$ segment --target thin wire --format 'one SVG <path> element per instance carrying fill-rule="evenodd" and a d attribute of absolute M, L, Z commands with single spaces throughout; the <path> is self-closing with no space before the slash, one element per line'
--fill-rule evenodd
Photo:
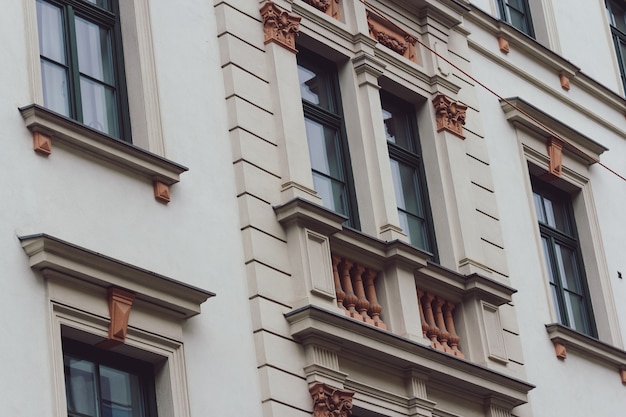
<path fill-rule="evenodd" d="M 597 158 L 593 157 L 564 138 L 551 128 L 535 118 L 496 92 L 467 72 L 433 49 L 416 38 L 413 38 L 423 47 L 443 60 L 464 75 L 496 97 L 518 111 L 543 128 L 556 138 L 567 144 L 580 155 L 593 161 L 621 179 L 626 182 L 626 178 L 604 164 Z M 362 3 L 376 14 L 387 22 L 403 32 L 405 32 L 405 30 L 386 17 L 385 15 L 365 0 L 358 0 Z"/>

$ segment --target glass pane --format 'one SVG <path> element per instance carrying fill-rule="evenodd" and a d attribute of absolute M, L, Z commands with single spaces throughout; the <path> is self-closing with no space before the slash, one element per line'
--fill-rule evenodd
<path fill-rule="evenodd" d="M 113 90 L 81 76 L 80 82 L 83 117 L 83 123 L 95 129 L 113 136 L 119 137 L 115 96 Z"/>
<path fill-rule="evenodd" d="M 341 157 L 337 137 L 337 130 L 323 125 L 307 118 L 305 122 L 311 164 L 313 169 L 334 178 L 338 180 L 343 180 L 343 176 L 341 166 Z"/>
<path fill-rule="evenodd" d="M 551 283 L 554 283 L 555 281 L 553 269 L 553 261 L 549 250 L 549 246 L 548 240 L 546 237 L 542 237 L 542 243 L 544 252 L 544 256 L 546 260 L 549 277 Z"/>
<path fill-rule="evenodd" d="M 398 208 L 402 209 L 410 213 L 419 217 L 424 217 L 423 208 L 420 196 L 416 170 L 412 167 L 401 163 L 393 159 L 390 160 L 392 175 Z"/>
<path fill-rule="evenodd" d="M 559 273 L 561 277 L 563 288 L 581 294 L 582 292 L 581 284 L 578 269 L 576 255 L 572 249 L 556 244 L 557 254 L 559 269 Z"/>
<path fill-rule="evenodd" d="M 319 196 L 321 197 L 323 206 L 338 213 L 348 216 L 347 203 L 347 197 L 344 183 L 342 183 L 331 179 L 315 172 L 313 172 L 314 187 Z"/>
<path fill-rule="evenodd" d="M 118 370 L 104 366 L 100 366 L 100 381 L 102 401 L 102 417 L 138 417 L 142 415 L 141 405 L 141 401 L 136 397 L 139 392 L 139 382 L 137 376 Z"/>
<path fill-rule="evenodd" d="M 555 308 L 557 315 L 557 319 L 558 323 L 563 324 L 565 324 L 562 315 L 560 302 L 558 297 L 557 292 L 558 291 L 555 285 L 551 284 L 550 286 L 553 300 Z"/>
<path fill-rule="evenodd" d="M 63 32 L 62 14 L 61 9 L 41 0 L 38 0 L 36 4 L 37 12 L 38 31 L 40 54 L 49 59 L 62 64 L 66 64 L 65 51 L 65 46 Z"/>
<path fill-rule="evenodd" d="M 564 292 L 567 314 L 570 322 L 568 326 L 578 331 L 588 334 L 591 332 L 588 324 L 588 315 L 583 297 L 579 295 L 568 292 Z"/>
<path fill-rule="evenodd" d="M 525 15 L 509 7 L 510 24 L 521 31 L 528 34 L 528 30 L 527 23 Z"/>
<path fill-rule="evenodd" d="M 541 196 L 535 193 L 533 193 L 533 199 L 536 212 L 538 220 L 541 223 L 546 223 L 546 217 L 543 209 L 542 198 Z"/>
<path fill-rule="evenodd" d="M 384 100 L 382 110 L 387 140 L 411 152 L 415 152 L 408 121 L 408 115 L 398 107 Z"/>
<path fill-rule="evenodd" d="M 626 33 L 626 5 L 621 1 L 613 0 L 609 0 L 608 3 L 610 10 L 610 16 L 611 24 L 621 31 L 621 32 Z"/>
<path fill-rule="evenodd" d="M 425 221 L 400 210 L 398 210 L 400 225 L 405 233 L 407 234 L 412 245 L 425 250 L 430 250 L 427 234 L 426 225 Z"/>
<path fill-rule="evenodd" d="M 107 0 L 82 0 L 93 4 L 94 4 L 102 8 L 109 10 L 110 8 L 109 1 Z"/>
<path fill-rule="evenodd" d="M 66 68 L 43 60 L 41 61 L 42 83 L 44 102 L 44 106 L 49 109 L 65 116 L 70 117 L 69 97 L 68 89 L 67 72 Z"/>
<path fill-rule="evenodd" d="M 330 95 L 329 79 L 322 74 L 316 73 L 314 70 L 298 65 L 298 73 L 300 84 L 300 91 L 302 99 L 320 106 L 329 111 L 335 111 L 332 107 L 332 101 Z"/>
<path fill-rule="evenodd" d="M 75 22 L 77 49 L 79 66 L 80 72 L 98 80 L 112 85 L 114 84 L 111 43 L 109 30 L 87 21 L 79 17 L 75 17 Z"/>
<path fill-rule="evenodd" d="M 66 393 L 68 413 L 80 413 L 81 415 L 98 417 L 98 404 L 99 400 L 97 392 L 96 373 L 96 367 L 94 363 L 84 360 L 75 359 L 64 355 L 65 375 Z"/>

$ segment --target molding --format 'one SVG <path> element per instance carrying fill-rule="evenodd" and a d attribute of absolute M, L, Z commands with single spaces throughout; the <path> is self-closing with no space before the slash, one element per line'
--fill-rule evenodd
<path fill-rule="evenodd" d="M 584 353 L 583 357 L 589 355 L 594 359 L 608 365 L 620 368 L 626 368 L 626 351 L 620 349 L 599 340 L 576 331 L 560 324 L 554 323 L 545 325 L 547 331 L 550 339 L 554 344 L 560 344 L 569 350 Z"/>
<path fill-rule="evenodd" d="M 370 36 L 382 45 L 390 49 L 396 53 L 413 62 L 418 63 L 418 58 L 416 48 L 417 39 L 413 36 L 402 30 L 396 25 L 392 24 L 366 9 L 366 15 Z"/>
<path fill-rule="evenodd" d="M 29 264 L 31 268 L 45 275 L 52 271 L 79 281 L 85 281 L 106 288 L 113 286 L 122 288 L 134 293 L 137 300 L 141 300 L 161 308 L 166 312 L 179 318 L 188 318 L 200 313 L 200 305 L 216 294 L 118 260 L 45 234 L 18 236 L 25 253 L 30 257 Z"/>
<path fill-rule="evenodd" d="M 598 161 L 601 154 L 609 149 L 583 134 L 571 128 L 567 125 L 540 109 L 518 97 L 513 98 L 507 98 L 506 101 L 501 100 L 501 106 L 508 121 L 516 125 L 520 125 L 534 132 L 548 141 L 556 134 L 563 140 L 563 148 L 582 159 L 586 164 L 590 165 Z M 584 155 L 578 150 L 579 148 L 586 153 Z"/>
<path fill-rule="evenodd" d="M 328 311 L 315 306 L 310 305 L 284 314 L 291 327 L 291 335 L 297 340 L 309 340 L 319 337 L 326 343 L 330 341 L 341 347 L 342 355 L 349 355 L 367 367 L 369 363 L 383 361 L 390 367 L 401 369 L 415 369 L 428 373 L 428 380 L 444 384 L 451 390 L 459 390 L 484 399 L 495 397 L 500 399 L 512 408 L 528 401 L 527 394 L 534 386 L 524 381 L 511 377 L 459 358 L 433 349 L 413 341 L 348 318 L 344 315 Z"/>
<path fill-rule="evenodd" d="M 304 3 L 306 3 L 322 12 L 323 13 L 337 20 L 341 20 L 341 17 L 339 3 L 340 0 L 303 0 Z"/>
<path fill-rule="evenodd" d="M 330 235 L 341 231 L 343 227 L 342 224 L 348 219 L 337 213 L 322 206 L 297 197 L 282 205 L 273 207 L 277 218 L 278 222 L 285 227 L 293 223 L 325 235 Z"/>
<path fill-rule="evenodd" d="M 19 109 L 27 127 L 33 133 L 40 133 L 50 137 L 53 145 L 60 144 L 79 150 L 111 164 L 142 176 L 152 181 L 159 181 L 167 185 L 171 185 L 180 181 L 180 174 L 188 170 L 188 168 L 131 144 L 114 138 L 36 104 L 32 104 Z"/>

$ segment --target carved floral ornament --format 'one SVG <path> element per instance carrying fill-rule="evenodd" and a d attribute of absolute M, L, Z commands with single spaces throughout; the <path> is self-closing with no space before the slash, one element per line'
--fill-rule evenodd
<path fill-rule="evenodd" d="M 284 47 L 292 52 L 297 53 L 295 46 L 295 39 L 299 32 L 299 25 L 301 17 L 289 13 L 270 1 L 268 1 L 261 7 L 260 12 L 262 16 L 265 37 L 264 44 L 274 42 Z"/>
<path fill-rule="evenodd" d="M 321 382 L 318 382 L 310 386 L 309 391 L 311 395 L 313 403 L 313 417 L 350 417 L 352 414 L 352 400 L 355 393 L 348 390 L 338 389 Z"/>
<path fill-rule="evenodd" d="M 412 61 L 417 63 L 416 45 L 417 39 L 367 10 L 367 19 L 370 36 L 384 46 Z"/>
<path fill-rule="evenodd" d="M 453 101 L 442 94 L 438 94 L 432 101 L 435 109 L 437 128 L 437 132 L 447 131 L 456 135 L 462 139 L 466 138 L 463 134 L 463 124 L 465 126 L 467 106 L 458 103 Z"/>
<path fill-rule="evenodd" d="M 328 15 L 338 20 L 340 19 L 339 8 L 339 0 L 304 0 L 304 2 L 314 7 Z"/>

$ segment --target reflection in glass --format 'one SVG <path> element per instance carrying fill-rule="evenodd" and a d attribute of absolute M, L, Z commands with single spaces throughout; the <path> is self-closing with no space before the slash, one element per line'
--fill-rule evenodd
<path fill-rule="evenodd" d="M 116 109 L 115 95 L 113 90 L 87 78 L 81 76 L 81 95 L 83 115 L 83 123 L 95 129 L 114 136 L 119 136 Z"/>
<path fill-rule="evenodd" d="M 37 14 L 38 30 L 40 54 L 49 60 L 54 61 L 60 64 L 66 64 L 65 47 L 63 35 L 63 27 L 61 11 L 59 8 L 40 0 L 36 2 Z"/>
<path fill-rule="evenodd" d="M 99 403 L 98 389 L 96 379 L 96 365 L 88 361 L 72 358 L 66 355 L 64 358 L 65 374 L 66 392 L 68 414 L 73 415 L 72 413 L 93 417 L 99 417 L 98 401 Z"/>
<path fill-rule="evenodd" d="M 68 89 L 67 70 L 62 66 L 57 65 L 53 63 L 42 60 L 41 65 L 44 106 L 51 110 L 68 117 L 70 116 L 70 109 Z"/>

